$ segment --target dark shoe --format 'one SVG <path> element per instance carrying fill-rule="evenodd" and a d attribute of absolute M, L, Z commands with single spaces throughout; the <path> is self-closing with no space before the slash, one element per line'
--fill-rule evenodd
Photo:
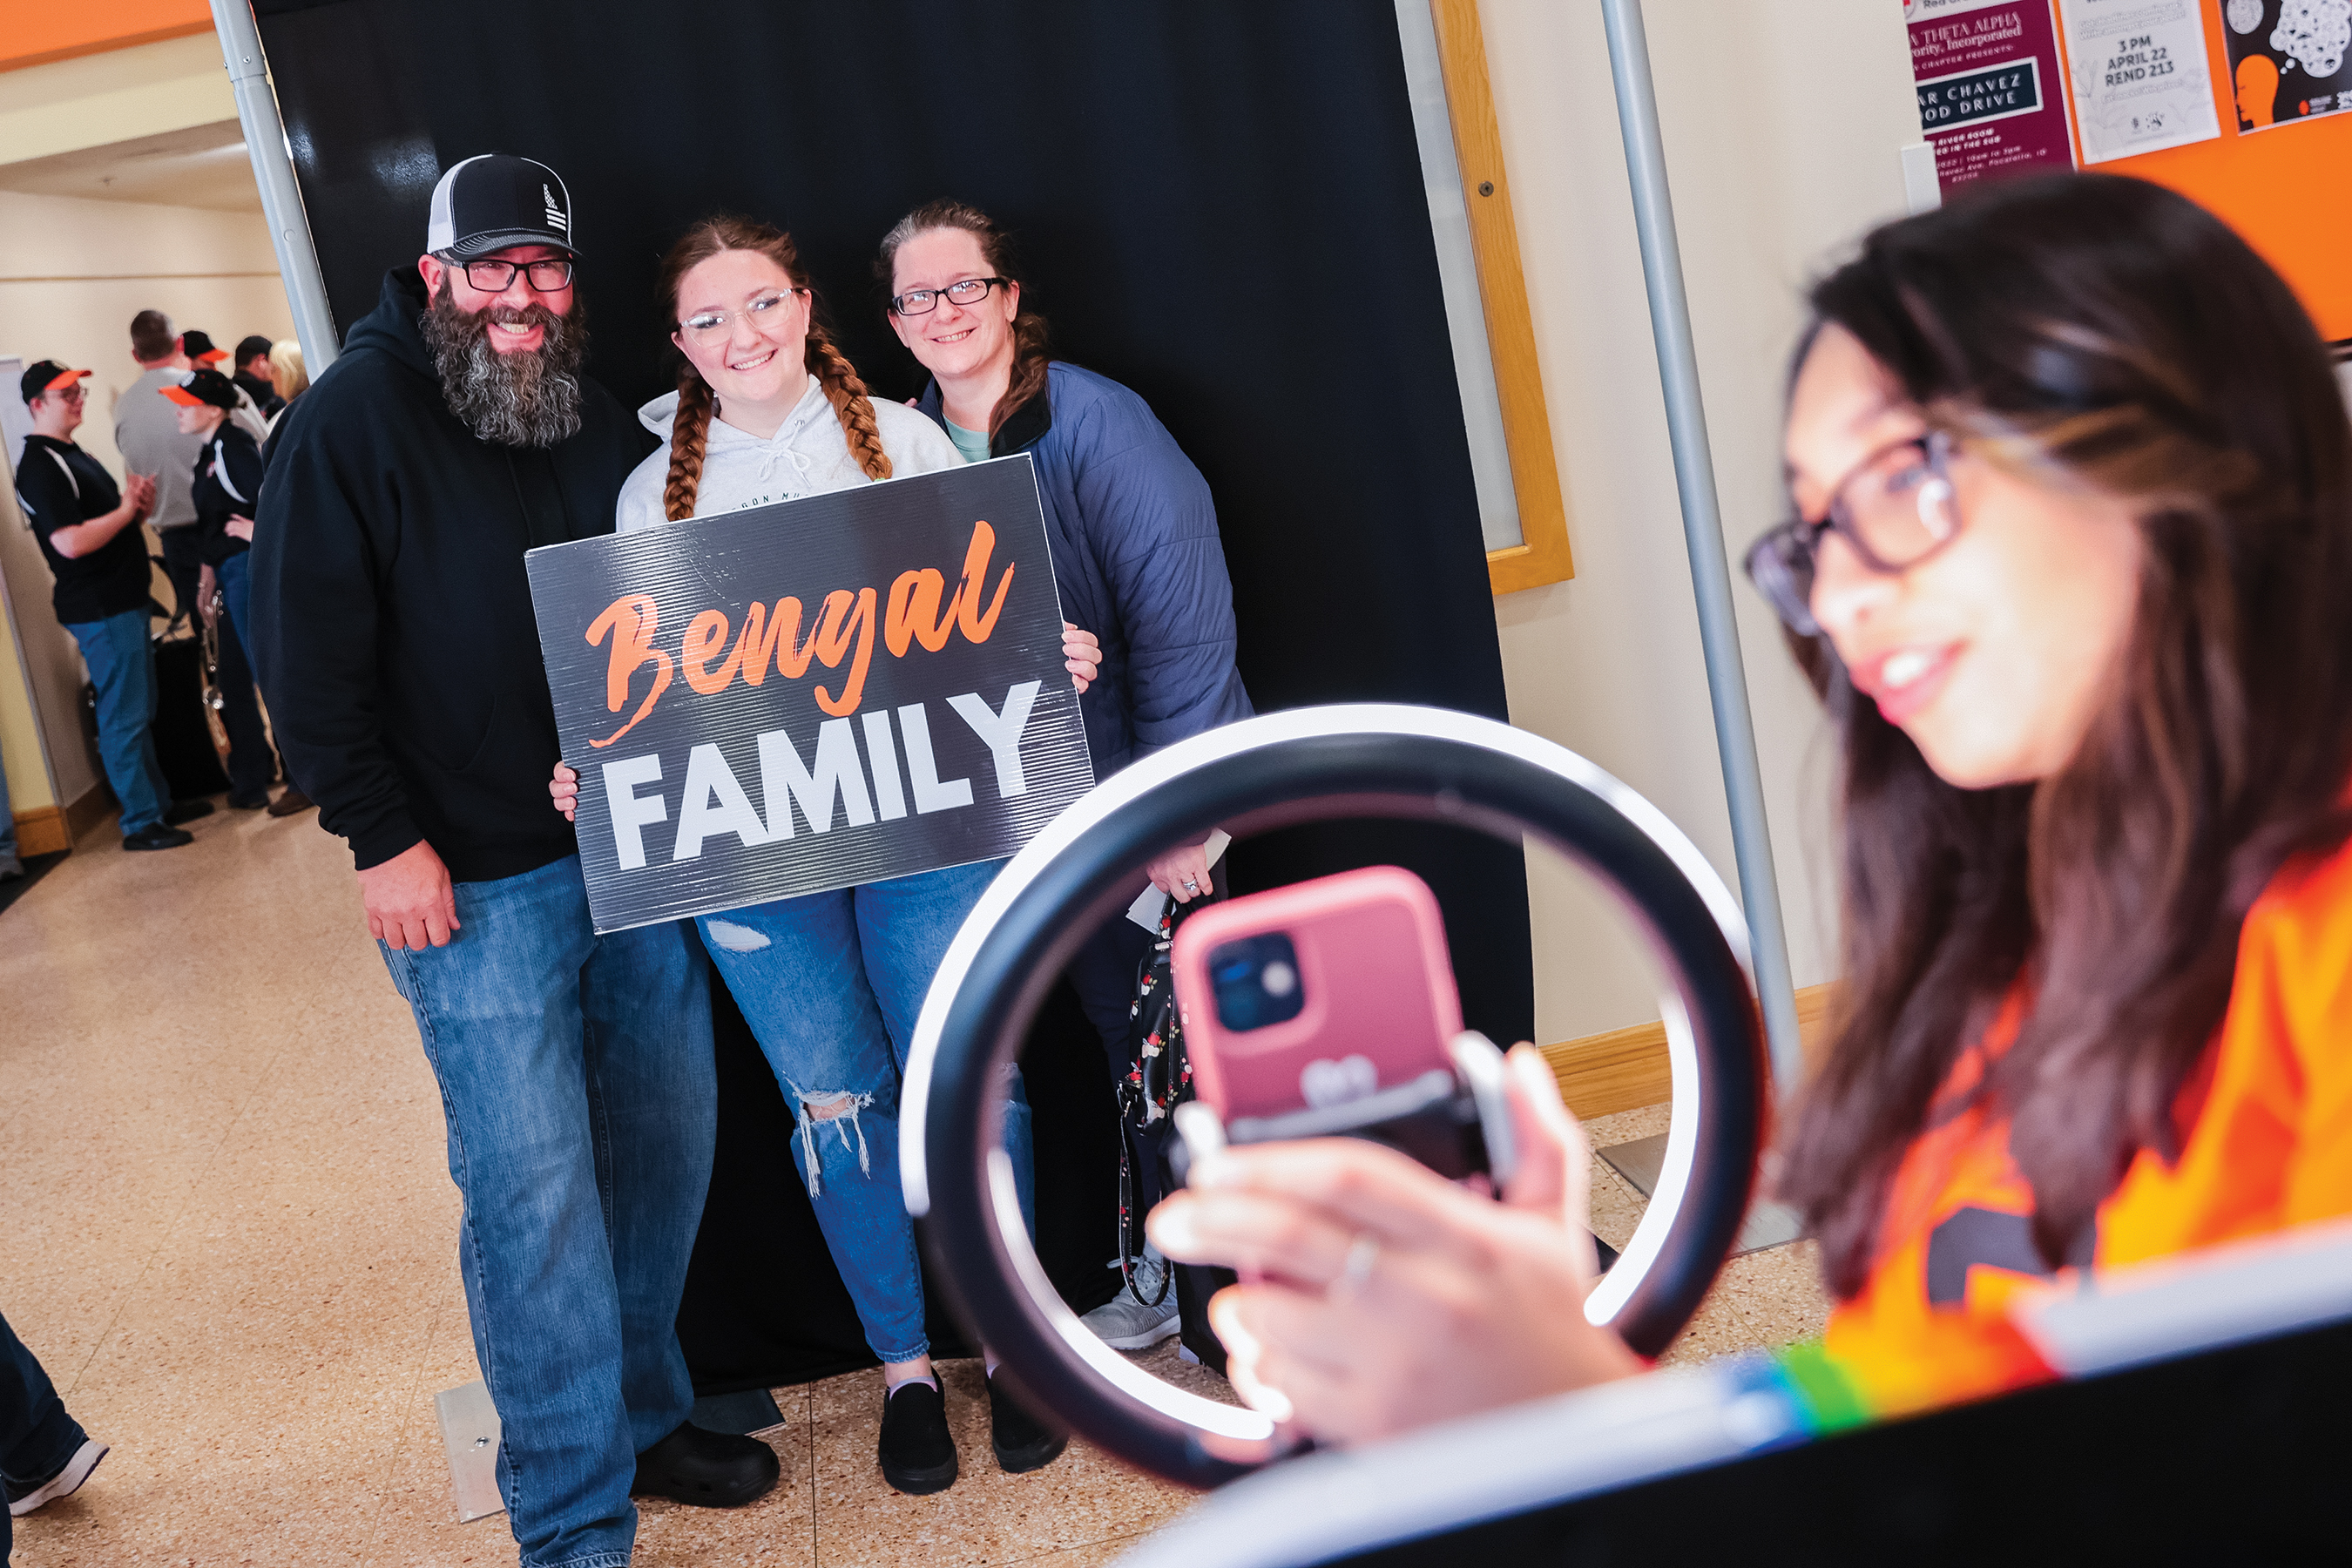
<path fill-rule="evenodd" d="M 911 1495 L 925 1495 L 947 1489 L 958 1477 L 958 1456 L 946 1421 L 942 1394 L 928 1382 L 917 1381 L 900 1384 L 887 1395 L 877 1458 L 886 1479 L 896 1490 Z"/>
<path fill-rule="evenodd" d="M 166 826 L 174 826 L 205 817 L 213 814 L 214 808 L 208 800 L 192 798 L 184 800 L 174 800 L 163 813 L 163 821 Z"/>
<path fill-rule="evenodd" d="M 231 793 L 227 802 L 233 809 L 240 811 L 253 811 L 266 809 L 271 803 L 266 789 L 248 795 Z"/>
<path fill-rule="evenodd" d="M 1057 1458 L 1066 1447 L 1067 1436 L 1052 1431 L 1021 1405 L 1008 1390 L 1000 1390 L 991 1376 L 987 1381 L 990 1399 L 992 1445 L 1003 1472 L 1014 1475 L 1041 1468 Z"/>
<path fill-rule="evenodd" d="M 268 807 L 268 815 L 274 817 L 289 816 L 313 808 L 315 803 L 299 790 L 289 784 Z"/>
<path fill-rule="evenodd" d="M 8 1498 L 8 1513 L 13 1517 L 22 1517 L 78 1490 L 110 1450 L 109 1447 L 88 1438 L 59 1470 L 18 1496 L 12 1491 Z"/>
<path fill-rule="evenodd" d="M 131 851 L 146 851 L 168 849 L 185 846 L 194 842 L 193 834 L 159 823 L 123 837 L 123 848 Z"/>
<path fill-rule="evenodd" d="M 782 1466 L 773 1449 L 757 1438 L 709 1431 L 687 1423 L 639 1456 L 631 1494 L 658 1496 L 684 1505 L 719 1508 L 739 1507 L 765 1495 L 778 1484 Z"/>

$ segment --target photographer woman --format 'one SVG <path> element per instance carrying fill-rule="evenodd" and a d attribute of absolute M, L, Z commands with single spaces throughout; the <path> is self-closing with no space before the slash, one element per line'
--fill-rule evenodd
<path fill-rule="evenodd" d="M 884 237 L 877 261 L 893 331 L 933 379 L 919 405 L 972 461 L 1027 452 L 1034 460 L 1060 592 L 1075 621 L 1100 637 L 1103 671 L 1081 704 L 1097 779 L 1184 738 L 1252 714 L 1236 664 L 1232 590 L 1208 484 L 1140 396 L 1120 384 L 1048 355 L 1046 321 L 1024 303 L 1024 271 L 1009 237 L 974 205 L 939 200 L 912 210 Z M 1152 935 L 1121 918 L 1107 924 L 1069 965 L 1068 977 L 1101 1037 L 1114 1080 L 1130 1071 L 1130 1015 L 1139 963 L 1152 951 Z M 1177 1302 L 1154 1248 L 1141 1260 L 1133 1291 L 1088 1314 L 1087 1324 L 1114 1348 L 1140 1349 L 1177 1331 Z M 1181 904 L 1215 890 L 1205 844 L 1181 846 L 1147 867 L 1151 885 Z M 1137 1163 L 1139 1211 L 1158 1199 L 1157 1149 L 1147 1140 Z"/>
<path fill-rule="evenodd" d="M 2187 1250 L 2352 1212 L 2352 428 L 2317 333 L 2283 281 L 2222 224 L 2179 195 L 2125 178 L 2072 175 L 2002 182 L 1879 231 L 1819 286 L 1790 387 L 1784 444 L 1795 516 L 1754 548 L 1748 564 L 1843 733 L 1843 979 L 1834 1035 L 1807 1083 L 1780 1154 L 1779 1192 L 1804 1212 L 1834 1305 L 1821 1353 L 1876 1411 L 1898 1412 L 2048 1376 L 2003 1310 L 2037 1279 Z M 1212 1308 L 1242 1386 L 1260 1406 L 1334 1440 L 1358 1440 L 1639 1370 L 1622 1343 L 1576 1311 L 1593 1278 L 1582 1228 L 1584 1151 L 1538 1056 L 1522 1047 L 1512 1066 L 1528 1169 L 1501 1205 L 1479 1201 L 1382 1150 L 1338 1142 L 1234 1151 L 1150 1222 L 1171 1257 L 1265 1270 Z"/>
<path fill-rule="evenodd" d="M 759 1040 L 798 1120 L 792 1144 L 814 1207 L 874 1353 L 884 1363 L 886 1402 L 877 1457 L 887 1479 L 902 1492 L 935 1492 L 953 1483 L 959 1465 L 929 1352 L 920 1267 L 898 1179 L 897 1103 L 907 1040 L 947 944 L 1002 864 L 992 860 L 733 910 L 697 921 L 706 946 Z M 961 466 L 962 458 L 934 424 L 899 405 L 872 402 L 859 375 L 814 319 L 814 297 L 790 237 L 764 225 L 722 216 L 695 226 L 672 247 L 660 269 L 664 300 L 684 363 L 677 390 L 645 405 L 640 418 L 667 442 L 624 482 L 616 519 L 625 531 Z M 1065 1443 L 998 1393 L 991 1381 L 992 1447 L 1008 1472 L 1036 1468 L 1058 1455 Z M 1028 1108 L 1016 1073 L 1008 1083 L 1004 1134 L 1026 1215 L 1032 1206 Z M 1064 654 L 1082 693 L 1098 658 L 1093 638 L 1071 627 Z M 575 810 L 577 773 L 560 764 L 551 791 L 568 817 Z"/>

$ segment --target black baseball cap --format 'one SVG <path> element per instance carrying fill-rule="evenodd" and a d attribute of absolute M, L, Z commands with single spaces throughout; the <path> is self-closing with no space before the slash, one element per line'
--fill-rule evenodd
<path fill-rule="evenodd" d="M 576 256 L 569 195 L 560 176 L 545 164 L 512 154 L 494 153 L 467 158 L 444 174 L 434 190 L 429 211 L 426 252 L 463 262 L 517 246 L 545 245 Z"/>
<path fill-rule="evenodd" d="M 69 368 L 53 360 L 43 360 L 30 366 L 22 375 L 20 384 L 22 398 L 27 405 L 47 392 L 59 389 L 94 374 L 91 370 Z"/>
<path fill-rule="evenodd" d="M 265 335 L 253 334 L 240 341 L 235 353 L 235 363 L 241 367 L 257 356 L 268 356 L 273 346 L 273 341 Z"/>
<path fill-rule="evenodd" d="M 206 332 L 196 330 L 188 330 L 180 334 L 181 351 L 193 363 L 200 366 L 215 364 L 227 358 L 226 351 L 215 348 Z"/>
<path fill-rule="evenodd" d="M 229 378 L 215 369 L 202 368 L 192 372 L 184 382 L 158 389 L 163 396 L 181 406 L 210 405 L 233 412 L 238 401 L 237 389 Z"/>

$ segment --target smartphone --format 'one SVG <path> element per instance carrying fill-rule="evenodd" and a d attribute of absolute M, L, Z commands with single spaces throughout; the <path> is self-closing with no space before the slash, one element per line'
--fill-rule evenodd
<path fill-rule="evenodd" d="M 1459 1177 L 1489 1169 L 1487 1141 L 1481 1136 L 1481 1103 L 1500 1093 L 1492 1073 L 1465 1061 L 1462 1016 L 1439 906 L 1424 882 L 1402 868 L 1374 867 L 1319 879 L 1206 908 L 1177 927 L 1171 968 L 1199 1100 L 1219 1118 L 1222 1138 L 1236 1143 L 1345 1133 L 1391 1143 L 1448 1176 Z M 1471 1037 L 1496 1067 L 1500 1057 L 1481 1038 Z"/>

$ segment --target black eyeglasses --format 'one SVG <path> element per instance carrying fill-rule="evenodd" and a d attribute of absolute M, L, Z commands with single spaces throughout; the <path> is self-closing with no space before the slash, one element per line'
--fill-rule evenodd
<path fill-rule="evenodd" d="M 902 317 L 912 317 L 934 311 L 941 295 L 959 307 L 970 307 L 985 299 L 992 288 L 1011 286 L 1003 278 L 986 277 L 960 280 L 941 289 L 914 289 L 892 298 L 888 302 L 891 311 Z"/>
<path fill-rule="evenodd" d="M 530 289 L 541 293 L 559 291 L 572 284 L 574 264 L 567 259 L 543 259 L 524 263 L 490 259 L 465 262 L 464 269 L 469 284 L 479 291 L 495 294 L 508 290 L 519 271 L 525 275 Z"/>
<path fill-rule="evenodd" d="M 1948 464 L 1955 446 L 1948 434 L 1938 431 L 1884 447 L 1854 467 L 1835 487 L 1822 520 L 1793 518 L 1763 535 L 1749 549 L 1742 562 L 1748 578 L 1790 628 L 1803 636 L 1821 635 L 1810 606 L 1821 537 L 1833 531 L 1844 539 L 1868 570 L 1885 574 L 1899 573 L 1930 557 L 1958 536 L 1961 524 Z"/>

